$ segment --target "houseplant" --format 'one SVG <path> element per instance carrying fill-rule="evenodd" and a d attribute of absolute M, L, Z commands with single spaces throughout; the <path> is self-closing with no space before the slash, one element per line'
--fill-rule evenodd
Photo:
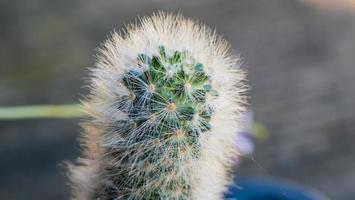
<path fill-rule="evenodd" d="M 228 43 L 209 28 L 193 20 L 184 18 L 180 15 L 168 14 L 160 12 L 149 17 L 140 18 L 138 22 L 127 26 L 126 30 L 121 33 L 114 32 L 99 50 L 96 66 L 91 69 L 90 93 L 83 102 L 84 109 L 90 117 L 82 125 L 84 130 L 81 138 L 83 150 L 83 156 L 76 165 L 69 165 L 71 181 L 74 199 L 222 199 L 231 178 L 230 169 L 232 157 L 236 154 L 234 138 L 240 127 L 240 118 L 245 109 L 245 74 L 239 67 L 239 58 L 231 55 Z"/>

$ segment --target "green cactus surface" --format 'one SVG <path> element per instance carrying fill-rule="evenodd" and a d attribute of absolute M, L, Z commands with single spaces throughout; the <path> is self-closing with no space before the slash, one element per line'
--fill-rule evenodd
<path fill-rule="evenodd" d="M 127 89 L 127 93 L 117 100 L 117 108 L 127 115 L 127 120 L 118 120 L 113 130 L 123 137 L 120 141 L 110 145 L 107 153 L 111 154 L 113 158 L 119 158 L 114 168 L 109 170 L 113 178 L 113 183 L 104 193 L 109 194 L 108 199 L 114 199 L 119 196 L 123 199 L 189 199 L 191 180 L 187 173 L 191 166 L 191 160 L 197 159 L 200 154 L 200 134 L 204 134 L 211 128 L 210 121 L 213 110 L 208 103 L 208 98 L 214 98 L 219 94 L 211 87 L 211 77 L 206 74 L 203 64 L 197 61 L 186 51 L 175 51 L 169 56 L 164 46 L 160 46 L 158 55 L 151 56 L 143 54 L 137 55 L 137 66 L 133 66 L 124 76 L 119 83 Z"/>

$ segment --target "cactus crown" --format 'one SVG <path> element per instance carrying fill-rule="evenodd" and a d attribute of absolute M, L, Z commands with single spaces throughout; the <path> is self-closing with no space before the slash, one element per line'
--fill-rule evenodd
<path fill-rule="evenodd" d="M 211 88 L 210 77 L 206 75 L 203 68 L 203 64 L 199 63 L 186 52 L 175 51 L 171 56 L 166 54 L 165 47 L 160 45 L 159 50 L 159 54 L 151 57 L 144 54 L 138 55 L 137 62 L 140 70 L 134 69 L 128 71 L 121 82 L 128 90 L 128 95 L 121 99 L 119 103 L 119 107 L 126 112 L 133 126 L 138 126 L 132 131 L 145 131 L 144 137 L 151 134 L 151 137 L 158 138 L 166 140 L 170 133 L 180 130 L 191 136 L 210 129 L 209 119 L 211 115 L 212 109 L 206 102 L 206 98 L 211 98 L 217 95 L 217 92 Z M 195 139 L 192 137 L 189 143 L 196 143 Z M 135 137 L 137 141 L 143 138 Z"/>

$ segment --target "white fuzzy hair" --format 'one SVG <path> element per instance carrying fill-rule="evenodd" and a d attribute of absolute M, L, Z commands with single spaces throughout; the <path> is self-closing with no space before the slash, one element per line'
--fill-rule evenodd
<path fill-rule="evenodd" d="M 84 109 L 91 117 L 83 124 L 84 132 L 82 138 L 82 143 L 84 158 L 80 158 L 78 166 L 70 165 L 70 177 L 73 190 L 73 199 L 83 200 L 90 199 L 96 199 L 99 188 L 104 184 L 108 185 L 113 184 L 104 169 L 112 167 L 119 158 L 113 159 L 107 155 L 107 147 L 113 143 L 124 140 L 118 133 L 107 131 L 114 123 L 127 117 L 114 106 L 118 99 L 128 91 L 119 83 L 122 78 L 130 69 L 134 68 L 137 56 L 142 53 L 149 55 L 156 55 L 160 45 L 166 46 L 167 54 L 171 54 L 175 51 L 187 51 L 197 60 L 205 66 L 206 73 L 211 77 L 213 87 L 219 94 L 216 99 L 208 100 L 215 110 L 210 120 L 211 128 L 206 134 L 202 134 L 199 139 L 201 146 L 201 156 L 197 159 L 189 159 L 190 167 L 186 172 L 190 180 L 191 192 L 190 198 L 196 200 L 212 200 L 223 199 L 223 195 L 231 179 L 230 169 L 231 165 L 231 159 L 236 153 L 235 142 L 234 144 L 236 134 L 240 128 L 240 118 L 245 109 L 245 74 L 240 68 L 240 58 L 231 55 L 228 43 L 209 28 L 193 20 L 184 18 L 180 15 L 168 14 L 161 12 L 148 17 L 140 18 L 136 24 L 129 25 L 123 33 L 114 32 L 99 50 L 96 66 L 91 71 L 91 93 L 83 103 Z"/>

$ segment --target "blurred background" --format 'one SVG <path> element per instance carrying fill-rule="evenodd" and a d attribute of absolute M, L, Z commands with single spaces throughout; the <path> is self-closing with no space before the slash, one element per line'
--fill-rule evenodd
<path fill-rule="evenodd" d="M 234 51 L 244 57 L 244 65 L 248 71 L 251 89 L 249 102 L 254 111 L 255 120 L 263 124 L 268 130 L 268 136 L 256 142 L 253 156 L 245 157 L 236 172 L 237 177 L 276 177 L 290 180 L 315 189 L 336 200 L 355 200 L 355 144 L 355 0 L 195 0 L 185 1 L 163 0 L 108 0 L 104 1 L 88 0 L 64 0 L 60 1 L 40 0 L 23 1 L 17 0 L 0 0 L 0 106 L 76 103 L 88 90 L 84 87 L 87 68 L 93 65 L 95 50 L 114 28 L 118 30 L 138 16 L 146 15 L 158 10 L 173 11 L 180 11 L 186 16 L 198 19 L 214 28 L 230 42 Z M 80 130 L 77 119 L 34 119 L 30 120 L 0 120 L 0 199 L 69 199 L 69 190 L 63 161 L 74 161 L 79 154 L 79 146 L 76 138 Z"/>

